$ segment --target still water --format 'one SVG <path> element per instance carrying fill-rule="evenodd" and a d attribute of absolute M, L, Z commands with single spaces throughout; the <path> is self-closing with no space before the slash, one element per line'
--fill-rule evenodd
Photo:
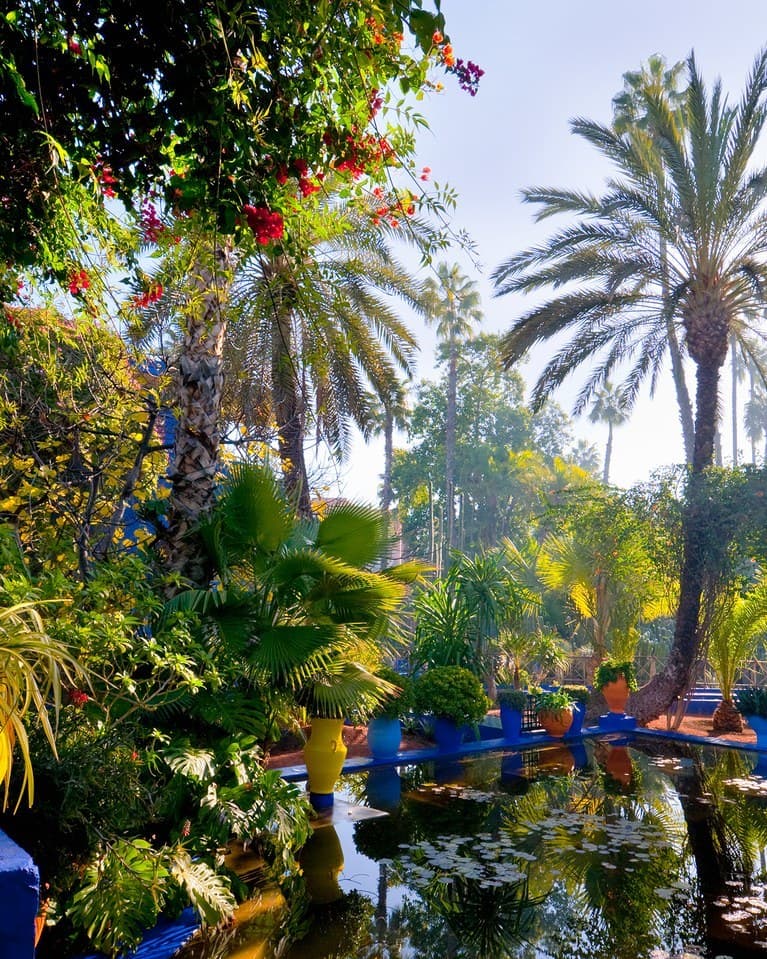
<path fill-rule="evenodd" d="M 667 959 L 671 957 L 767 957 L 767 763 L 762 770 L 755 754 L 693 747 L 640 738 L 630 744 L 607 740 L 521 752 L 496 752 L 461 760 L 384 768 L 345 777 L 332 820 L 318 827 L 302 855 L 303 879 L 291 895 L 291 910 L 274 890 L 266 889 L 241 911 L 238 925 L 178 954 L 185 959 L 454 959 Z"/>

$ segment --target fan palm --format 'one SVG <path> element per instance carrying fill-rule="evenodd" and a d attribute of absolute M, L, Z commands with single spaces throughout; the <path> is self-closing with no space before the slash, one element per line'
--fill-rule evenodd
<path fill-rule="evenodd" d="M 372 399 L 385 404 L 400 395 L 399 373 L 410 374 L 417 342 L 392 305 L 392 296 L 418 312 L 423 312 L 420 287 L 409 272 L 394 258 L 382 224 L 375 224 L 369 209 L 341 201 L 330 192 L 315 219 L 306 221 L 302 247 L 310 252 L 298 258 L 285 251 L 272 257 L 263 251 L 241 263 L 234 278 L 230 315 L 229 364 L 234 374 L 228 400 L 237 417 L 248 427 L 262 427 L 270 420 L 275 424 L 286 488 L 304 518 L 310 515 L 310 493 L 304 454 L 305 439 L 311 424 L 337 456 L 347 451 L 352 422 L 369 435 L 374 420 Z M 427 228 L 412 220 L 406 236 L 417 242 Z"/>
<path fill-rule="evenodd" d="M 172 600 L 167 609 L 194 608 L 216 627 L 211 642 L 224 649 L 241 674 L 240 685 L 249 684 L 252 709 L 260 713 L 278 693 L 322 717 L 342 717 L 352 709 L 365 711 L 391 692 L 393 687 L 377 679 L 363 663 L 377 661 L 396 627 L 396 616 L 408 583 L 420 576 L 418 564 L 404 564 L 379 571 L 372 569 L 386 554 L 389 541 L 384 517 L 371 507 L 339 503 L 321 521 L 299 522 L 273 476 L 264 469 L 235 465 L 227 479 L 219 502 L 200 530 L 219 580 L 215 589 L 187 591 Z"/>
<path fill-rule="evenodd" d="M 445 562 L 455 544 L 455 460 L 457 397 L 457 366 L 459 347 L 472 331 L 472 323 L 482 319 L 481 304 L 477 284 L 461 273 L 459 265 L 442 263 L 437 266 L 437 278 L 430 277 L 425 284 L 426 305 L 428 322 L 435 322 L 438 336 L 442 342 L 448 361 L 448 387 L 445 434 Z"/>
<path fill-rule="evenodd" d="M 689 84 L 685 95 L 684 124 L 680 124 L 664 97 L 650 90 L 642 94 L 653 129 L 653 138 L 615 133 L 614 129 L 586 120 L 576 120 L 572 128 L 618 167 L 603 196 L 556 189 L 528 189 L 525 199 L 540 205 L 539 219 L 564 212 L 581 218 L 542 245 L 508 259 L 494 272 L 498 295 L 575 282 L 584 284 L 574 291 L 561 293 L 518 319 L 503 341 L 506 363 L 514 362 L 536 344 L 562 333 L 573 332 L 573 339 L 547 364 L 534 389 L 539 404 L 578 365 L 602 361 L 581 392 L 579 402 L 585 404 L 598 384 L 620 363 L 635 357 L 634 382 L 638 382 L 665 347 L 666 319 L 678 316 L 696 372 L 696 403 L 690 504 L 685 517 L 683 566 L 674 643 L 666 666 L 637 699 L 637 715 L 644 719 L 659 714 L 686 686 L 702 640 L 698 624 L 706 561 L 697 547 L 698 533 L 705 518 L 695 496 L 697 478 L 712 461 L 719 403 L 719 380 L 731 329 L 747 327 L 764 299 L 767 243 L 767 170 L 748 169 L 765 117 L 764 93 L 767 88 L 767 50 L 758 56 L 738 107 L 728 106 L 718 81 L 709 96 L 692 55 L 687 62 Z M 658 236 L 666 240 L 666 259 L 659 256 Z"/>

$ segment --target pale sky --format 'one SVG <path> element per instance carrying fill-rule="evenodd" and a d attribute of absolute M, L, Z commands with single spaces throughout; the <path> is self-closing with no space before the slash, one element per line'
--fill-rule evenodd
<path fill-rule="evenodd" d="M 647 0 L 631 3 L 620 0 L 443 0 L 447 29 L 457 56 L 478 63 L 485 71 L 476 98 L 460 90 L 454 77 L 442 78 L 446 91 L 418 105 L 431 127 L 419 139 L 420 162 L 432 168 L 434 180 L 449 183 L 459 193 L 454 225 L 468 230 L 476 244 L 481 273 L 457 250 L 445 258 L 459 263 L 481 286 L 486 331 L 503 332 L 526 308 L 522 298 L 493 299 L 489 275 L 503 259 L 541 239 L 558 226 L 557 218 L 539 226 L 532 223 L 533 208 L 520 203 L 520 189 L 540 185 L 599 191 L 609 170 L 593 149 L 570 133 L 569 121 L 577 115 L 609 123 L 612 115 L 611 98 L 623 88 L 622 73 L 637 68 L 656 52 L 670 63 L 686 58 L 693 49 L 700 69 L 709 84 L 719 76 L 731 101 L 737 101 L 757 53 L 767 42 L 767 2 L 754 0 Z M 647 478 L 653 469 L 683 459 L 677 408 L 669 382 L 665 382 L 651 401 L 646 391 L 629 422 L 616 431 L 610 481 L 626 486 Z M 382 465 L 381 444 L 358 442 L 340 476 L 343 495 L 374 502 Z M 422 347 L 418 376 L 432 375 L 434 334 L 416 326 Z M 607 426 L 591 424 L 585 416 L 575 423 L 577 434 L 591 440 L 603 454 Z M 728 369 L 724 370 L 722 439 L 726 462 L 731 451 Z M 522 372 L 529 385 L 546 357 L 545 345 L 534 351 Z M 578 373 L 571 388 L 564 387 L 555 398 L 568 411 L 583 377 Z M 742 454 L 750 454 L 744 437 L 739 443 Z M 767 161 L 767 131 L 761 158 Z"/>

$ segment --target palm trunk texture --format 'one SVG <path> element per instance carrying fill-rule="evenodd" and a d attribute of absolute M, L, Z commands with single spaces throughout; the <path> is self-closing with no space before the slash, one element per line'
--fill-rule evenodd
<path fill-rule="evenodd" d="M 191 286 L 182 349 L 175 378 L 175 390 L 178 415 L 174 448 L 168 476 L 171 484 L 167 532 L 164 538 L 167 567 L 194 585 L 202 586 L 208 582 L 209 572 L 200 543 L 192 530 L 213 505 L 221 435 L 221 407 L 223 387 L 223 349 L 226 331 L 225 304 L 229 281 L 226 276 L 229 256 L 226 246 L 218 245 L 214 251 L 212 264 L 197 263 Z"/>
<path fill-rule="evenodd" d="M 699 624 L 706 559 L 702 543 L 707 521 L 707 515 L 699 493 L 703 471 L 713 462 L 718 406 L 718 389 L 721 364 L 715 359 L 713 363 L 698 363 L 696 370 L 696 406 L 695 439 L 692 468 L 688 483 L 687 505 L 683 518 L 683 559 L 680 577 L 679 603 L 672 646 L 665 667 L 631 699 L 630 709 L 641 724 L 659 716 L 678 697 L 684 694 L 693 680 L 700 656 L 702 637 Z"/>

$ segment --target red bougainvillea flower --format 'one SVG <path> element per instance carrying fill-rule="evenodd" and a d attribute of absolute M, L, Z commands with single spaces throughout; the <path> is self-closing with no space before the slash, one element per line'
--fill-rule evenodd
<path fill-rule="evenodd" d="M 153 203 L 146 199 L 142 204 L 141 209 L 141 223 L 143 239 L 147 242 L 153 243 L 157 243 L 161 234 L 165 231 L 165 226 L 162 222 Z"/>
<path fill-rule="evenodd" d="M 293 161 L 293 166 L 296 171 L 300 177 L 305 177 L 308 173 L 308 165 L 306 161 L 300 158 Z"/>
<path fill-rule="evenodd" d="M 77 40 L 73 38 L 68 38 L 68 47 L 71 52 L 78 56 L 82 54 L 82 49 L 80 44 Z"/>
<path fill-rule="evenodd" d="M 278 212 L 270 210 L 264 207 L 255 207 L 247 203 L 243 209 L 248 225 L 260 245 L 267 245 L 270 241 L 282 239 L 284 233 L 284 225 L 282 215 Z"/>
<path fill-rule="evenodd" d="M 299 180 L 299 189 L 303 197 L 306 197 L 320 190 L 319 184 L 305 177 L 301 177 Z"/>
<path fill-rule="evenodd" d="M 133 306 L 138 309 L 145 308 L 158 301 L 163 296 L 164 288 L 161 283 L 154 283 L 144 293 L 134 296 L 131 301 Z"/>
<path fill-rule="evenodd" d="M 78 295 L 86 290 L 90 287 L 90 279 L 87 271 L 82 270 L 74 271 L 69 275 L 68 282 L 68 286 L 69 292 L 73 295 Z"/>
<path fill-rule="evenodd" d="M 278 169 L 276 175 L 276 179 L 279 185 L 283 185 L 287 182 L 288 178 L 288 171 L 286 165 L 281 165 Z"/>

